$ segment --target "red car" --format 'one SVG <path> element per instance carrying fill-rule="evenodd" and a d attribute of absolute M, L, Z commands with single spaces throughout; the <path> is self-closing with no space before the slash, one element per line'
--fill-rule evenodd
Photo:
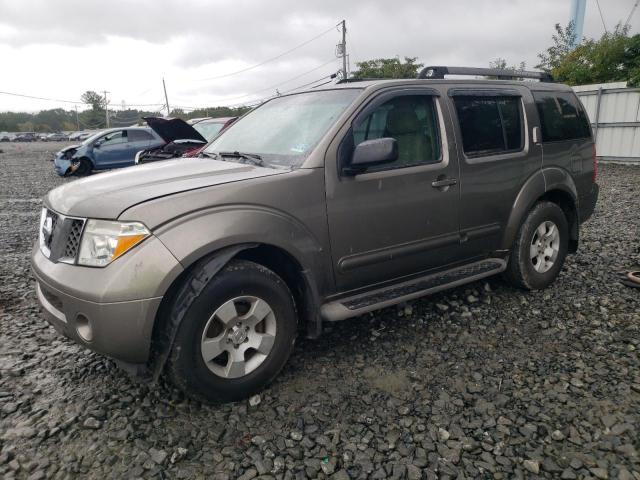
<path fill-rule="evenodd" d="M 198 119 L 191 124 L 179 118 L 145 117 L 144 119 L 151 128 L 167 143 L 163 146 L 141 151 L 136 154 L 135 163 L 140 164 L 181 157 L 190 157 L 195 156 L 212 140 L 222 131 L 234 122 L 239 117 L 227 117 Z"/>

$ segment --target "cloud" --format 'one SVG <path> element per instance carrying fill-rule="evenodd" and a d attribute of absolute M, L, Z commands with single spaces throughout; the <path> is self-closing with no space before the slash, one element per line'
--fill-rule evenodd
<path fill-rule="evenodd" d="M 532 68 L 537 62 L 537 54 L 550 45 L 554 23 L 566 24 L 569 19 L 569 1 L 545 0 L 469 0 L 465 1 L 417 0 L 317 1 L 281 0 L 277 2 L 242 0 L 127 0 L 94 1 L 0 0 L 0 50 L 3 60 L 3 89 L 59 98 L 65 93 L 76 98 L 87 88 L 109 89 L 118 100 L 122 99 L 130 103 L 158 101 L 163 95 L 159 88 L 163 75 L 167 80 L 171 95 L 188 105 L 202 105 L 255 92 L 285 81 L 332 59 L 341 35 L 334 27 L 343 17 L 347 20 L 347 42 L 351 65 L 366 59 L 396 56 L 416 56 L 425 64 L 486 66 L 493 59 L 501 57 L 514 64 L 524 61 Z M 608 29 L 613 28 L 617 20 L 627 18 L 633 3 L 629 0 L 601 2 Z M 208 81 L 201 80 L 241 70 L 278 55 L 327 30 L 325 35 L 295 51 L 263 66 L 234 76 Z M 600 36 L 604 28 L 597 10 L 590 2 L 587 8 L 585 36 Z M 338 66 L 337 61 L 281 87 L 290 88 L 334 72 Z M 0 109 L 15 108 L 19 100 L 0 97 Z"/>

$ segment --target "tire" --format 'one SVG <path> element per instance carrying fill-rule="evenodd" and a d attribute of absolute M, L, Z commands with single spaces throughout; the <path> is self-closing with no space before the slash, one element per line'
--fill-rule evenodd
<path fill-rule="evenodd" d="M 505 276 L 508 281 L 515 286 L 527 290 L 537 290 L 546 288 L 555 280 L 562 268 L 568 251 L 568 222 L 562 209 L 555 203 L 544 201 L 536 204 L 529 213 L 521 226 L 511 251 Z M 553 233 L 554 225 L 557 233 Z"/>
<path fill-rule="evenodd" d="M 256 263 L 242 260 L 233 260 L 202 287 L 198 267 L 190 274 L 168 313 L 172 316 L 181 311 L 186 312 L 177 332 L 167 364 L 167 373 L 170 381 L 189 396 L 207 402 L 217 403 L 240 400 L 260 391 L 274 379 L 284 366 L 292 352 L 297 332 L 297 322 L 294 300 L 284 281 L 272 271 Z M 254 308 L 259 314 L 251 315 Z"/>
<path fill-rule="evenodd" d="M 77 169 L 73 172 L 76 176 L 86 176 L 90 174 L 92 170 L 92 164 L 91 162 L 88 158 L 84 157 L 79 160 L 79 165 Z"/>

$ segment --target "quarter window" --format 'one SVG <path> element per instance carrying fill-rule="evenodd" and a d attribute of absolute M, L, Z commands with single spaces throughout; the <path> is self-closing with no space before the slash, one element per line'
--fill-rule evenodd
<path fill-rule="evenodd" d="M 441 147 L 436 109 L 433 97 L 425 95 L 407 95 L 394 98 L 380 105 L 353 128 L 353 142 L 354 146 L 367 140 L 382 138 L 395 138 L 398 146 L 398 159 L 393 163 L 373 167 L 367 170 L 372 171 L 438 162 L 441 157 Z"/>
<path fill-rule="evenodd" d="M 456 96 L 454 100 L 462 134 L 463 148 L 466 155 L 470 157 L 475 157 L 499 154 L 509 152 L 520 151 L 523 147 L 523 126 L 520 97 L 516 97 L 480 96 Z"/>
<path fill-rule="evenodd" d="M 547 142 L 570 140 L 591 137 L 591 132 L 587 116 L 576 97 L 572 93 L 556 92 L 533 92 L 541 123 L 542 141 Z"/>

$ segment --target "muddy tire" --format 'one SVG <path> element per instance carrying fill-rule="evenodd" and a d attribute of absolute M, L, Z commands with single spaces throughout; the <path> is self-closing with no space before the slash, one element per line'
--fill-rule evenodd
<path fill-rule="evenodd" d="M 556 278 L 561 270 L 568 251 L 568 223 L 564 213 L 557 204 L 550 202 L 539 202 L 531 210 L 521 226 L 511 251 L 507 269 L 504 276 L 512 285 L 527 290 L 534 290 L 543 289 L 550 285 Z"/>
<path fill-rule="evenodd" d="M 185 281 L 181 292 L 172 306 L 173 312 L 185 312 L 177 332 L 169 358 L 166 371 L 171 382 L 191 397 L 214 403 L 240 400 L 260 391 L 276 377 L 287 361 L 293 349 L 297 331 L 297 322 L 294 300 L 284 281 L 272 271 L 258 264 L 242 260 L 233 260 L 202 287 L 202 277 L 196 269 Z"/>

